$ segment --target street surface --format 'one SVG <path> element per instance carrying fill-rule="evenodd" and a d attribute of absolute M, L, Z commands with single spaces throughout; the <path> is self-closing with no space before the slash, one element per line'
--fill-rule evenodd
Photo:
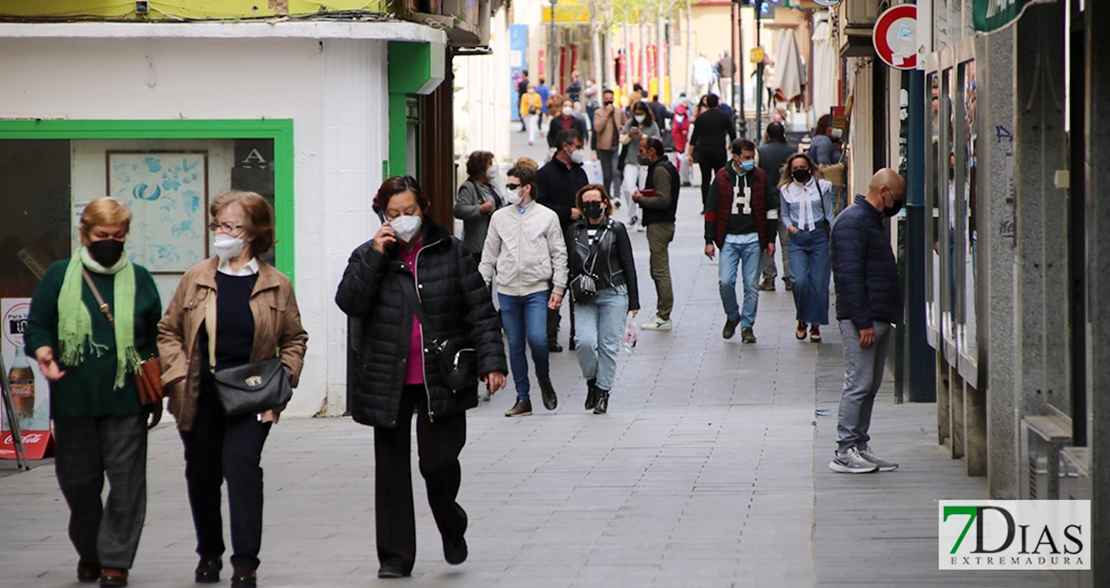
<path fill-rule="evenodd" d="M 896 472 L 864 475 L 835 474 L 826 467 L 833 451 L 842 369 L 839 333 L 830 324 L 820 345 L 795 341 L 793 301 L 779 281 L 777 292 L 761 292 L 755 345 L 720 338 L 724 319 L 717 291 L 717 265 L 704 257 L 699 194 L 689 187 L 682 192 L 678 235 L 670 250 L 676 301 L 672 332 L 643 332 L 634 354 L 622 354 L 608 415 L 596 416 L 581 409 L 586 387 L 572 352 L 552 355 L 552 380 L 559 394 L 559 408 L 548 413 L 537 400 L 534 416 L 508 419 L 502 415 L 513 403 L 512 386 L 469 413 L 460 502 L 469 514 L 469 560 L 459 567 L 446 565 L 421 482 L 417 480 L 418 558 L 412 579 L 378 581 L 374 539 L 372 430 L 346 418 L 286 419 L 272 429 L 262 460 L 266 478 L 265 528 L 258 585 L 264 587 L 364 587 L 373 586 L 476 587 L 666 586 L 670 587 L 949 586 L 1057 586 L 1056 576 L 1047 572 L 970 573 L 937 571 L 937 500 L 987 498 L 985 478 L 972 478 L 936 444 L 934 404 L 894 404 L 889 375 L 874 412 L 871 442 L 877 453 L 902 465 Z M 75 586 L 76 555 L 66 535 L 67 510 L 49 460 L 30 471 L 0 477 L 0 584 L 3 588 Z M 183 477 L 182 444 L 171 423 L 163 423 L 150 434 L 148 514 L 131 587 L 193 587 L 194 537 Z M 645 321 L 655 308 L 644 234 L 632 233 Z M 514 126 L 514 154 L 544 159 L 540 142 L 530 150 Z M 224 584 L 231 574 L 225 558 Z"/>

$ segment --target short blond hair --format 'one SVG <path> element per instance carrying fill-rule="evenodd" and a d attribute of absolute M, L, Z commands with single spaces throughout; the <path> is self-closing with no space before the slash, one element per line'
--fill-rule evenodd
<path fill-rule="evenodd" d="M 98 226 L 120 224 L 129 232 L 132 213 L 126 205 L 112 197 L 104 196 L 91 201 L 83 210 L 79 223 L 79 229 L 82 239 L 88 239 L 92 229 Z"/>

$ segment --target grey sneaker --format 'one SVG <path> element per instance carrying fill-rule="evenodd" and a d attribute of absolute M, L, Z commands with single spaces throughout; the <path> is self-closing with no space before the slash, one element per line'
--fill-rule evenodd
<path fill-rule="evenodd" d="M 641 324 L 641 329 L 646 330 L 653 330 L 668 331 L 672 329 L 672 324 L 670 320 L 661 319 L 658 315 L 653 315 L 649 320 Z"/>
<path fill-rule="evenodd" d="M 734 336 L 736 328 L 740 321 L 739 317 L 734 320 L 730 319 L 726 319 L 726 322 L 722 332 L 723 339 L 730 339 Z"/>
<path fill-rule="evenodd" d="M 756 338 L 754 335 L 753 329 L 751 327 L 747 327 L 741 329 L 741 339 L 743 343 L 756 343 Z"/>
<path fill-rule="evenodd" d="M 838 451 L 834 454 L 834 458 L 829 464 L 829 468 L 835 472 L 855 474 L 866 473 L 870 473 L 878 471 L 878 465 L 863 458 L 857 448 L 853 447 L 842 453 Z"/>
<path fill-rule="evenodd" d="M 859 455 L 867 461 L 872 463 L 878 466 L 878 471 L 883 472 L 893 471 L 898 468 L 898 464 L 890 461 L 884 460 L 875 455 L 869 447 L 864 448 L 859 450 Z"/>
<path fill-rule="evenodd" d="M 504 414 L 507 417 L 528 416 L 532 414 L 532 409 L 530 399 L 525 399 L 517 398 L 517 399 L 513 407 Z"/>

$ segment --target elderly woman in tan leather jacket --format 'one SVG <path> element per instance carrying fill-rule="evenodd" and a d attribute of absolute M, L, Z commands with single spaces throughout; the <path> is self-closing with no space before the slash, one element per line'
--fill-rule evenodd
<path fill-rule="evenodd" d="M 234 570 L 230 584 L 236 588 L 255 587 L 262 528 L 263 484 L 259 458 L 268 433 L 284 406 L 260 414 L 231 417 L 224 412 L 217 395 L 209 357 L 210 329 L 206 328 L 206 316 L 215 316 L 214 355 L 217 370 L 279 356 L 294 388 L 298 384 L 308 337 L 302 325 L 290 278 L 257 258 L 274 245 L 273 209 L 258 193 L 233 191 L 215 198 L 210 207 L 217 256 L 201 262 L 185 273 L 159 326 L 158 344 L 171 414 L 175 415 L 185 449 L 187 485 L 197 539 L 198 566 L 195 571 L 195 582 L 218 582 L 224 547 L 221 514 L 221 482 L 227 480 Z"/>

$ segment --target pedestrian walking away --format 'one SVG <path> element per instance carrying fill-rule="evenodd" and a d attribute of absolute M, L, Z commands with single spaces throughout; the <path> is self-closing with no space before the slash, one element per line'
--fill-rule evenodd
<path fill-rule="evenodd" d="M 517 97 L 518 104 L 522 103 L 524 96 L 527 92 L 531 84 L 528 78 L 528 70 L 521 70 L 521 76 L 516 86 L 518 96 Z M 519 108 L 519 113 L 521 121 L 521 132 L 527 132 L 527 122 L 525 108 Z"/>
<path fill-rule="evenodd" d="M 769 201 L 776 202 L 781 207 L 778 185 L 781 179 L 782 168 L 788 158 L 797 151 L 787 143 L 784 126 L 779 122 L 770 122 L 767 127 L 764 144 L 757 148 L 758 165 L 767 174 L 768 194 Z M 789 233 L 785 223 L 780 219 L 772 222 L 770 227 L 772 240 L 778 235 L 778 245 L 777 250 L 781 252 L 783 267 L 783 279 L 786 290 L 792 290 L 792 285 L 789 276 L 790 266 L 787 251 Z M 763 258 L 763 280 L 759 290 L 775 291 L 774 281 L 778 275 L 774 256 Z"/>
<path fill-rule="evenodd" d="M 593 115 L 593 128 L 596 139 L 596 153 L 602 168 L 603 178 L 603 183 L 608 193 L 612 193 L 615 177 L 619 177 L 618 165 L 619 143 L 620 130 L 626 125 L 627 117 L 623 109 L 616 108 L 614 104 L 614 92 L 609 89 L 605 89 L 602 94 L 603 104 Z"/>
<path fill-rule="evenodd" d="M 655 314 L 640 326 L 646 330 L 670 330 L 674 299 L 669 262 L 669 244 L 674 240 L 676 215 L 680 188 L 679 173 L 665 156 L 662 142 L 658 138 L 650 137 L 640 142 L 639 162 L 647 166 L 645 189 L 632 193 L 632 200 L 644 210 L 644 221 L 649 250 L 649 264 L 651 276 L 656 288 L 657 300 Z"/>
<path fill-rule="evenodd" d="M 735 139 L 731 145 L 731 162 L 719 171 L 711 186 L 704 223 L 705 253 L 710 259 L 714 259 L 715 247 L 720 250 L 718 275 L 720 295 L 726 316 L 726 321 L 722 333 L 723 338 L 730 340 L 739 324 L 743 343 L 755 343 L 754 325 L 758 308 L 758 281 L 763 257 L 774 256 L 775 247 L 768 225 L 777 219 L 777 204 L 767 198 L 768 186 L 766 173 L 755 165 L 755 144 L 745 139 Z M 744 298 L 742 310 L 737 301 L 736 286 L 738 270 L 742 271 Z"/>
<path fill-rule="evenodd" d="M 557 135 L 555 156 L 537 172 L 536 177 L 538 191 L 533 193 L 534 200 L 557 213 L 560 229 L 564 235 L 572 222 L 580 218 L 581 213 L 575 206 L 576 192 L 589 183 L 588 178 L 582 166 L 586 154 L 583 148 L 583 138 L 577 130 L 564 130 Z M 563 349 L 558 340 L 558 332 L 560 328 L 560 304 L 549 308 L 547 315 L 547 336 L 549 351 L 562 353 Z M 533 233 L 530 237 L 535 238 L 541 233 Z M 573 347 L 573 336 L 569 342 Z M 571 328 L 573 332 L 573 314 Z"/>
<path fill-rule="evenodd" d="M 545 77 L 541 74 L 538 78 L 538 84 L 536 87 L 536 92 L 539 96 L 542 105 L 539 114 L 538 122 L 542 129 L 544 118 L 549 112 L 549 102 L 550 98 L 554 92 L 545 82 Z M 541 136 L 543 136 L 543 132 L 541 130 Z"/>
<path fill-rule="evenodd" d="M 634 318 L 639 310 L 638 285 L 631 244 L 624 225 L 611 217 L 612 205 L 604 187 L 598 184 L 591 184 L 580 190 L 576 196 L 577 206 L 585 215 L 568 229 L 570 289 L 575 301 L 573 311 L 576 316 L 576 350 L 578 363 L 587 382 L 587 392 L 584 408 L 598 415 L 607 413 L 615 376 L 617 356 L 630 311 Z"/>
<path fill-rule="evenodd" d="M 471 256 L 460 241 L 426 214 L 431 204 L 414 178 L 397 176 L 383 181 L 372 206 L 384 221 L 373 239 L 354 249 L 336 294 L 337 305 L 349 316 L 360 321 L 363 335 L 357 385 L 349 408 L 355 422 L 374 427 L 376 545 L 379 564 L 378 578 L 400 578 L 412 574 L 417 548 L 411 468 L 411 421 L 415 411 L 418 465 L 425 482 L 430 508 L 441 536 L 445 561 L 456 566 L 468 558 L 466 511 L 456 502 L 462 478 L 459 455 L 466 441 L 466 410 L 477 406 L 478 381 L 459 389 L 449 388 L 440 373 L 437 343 L 463 338 L 474 346 L 477 373 L 492 394 L 504 386 L 506 369 L 500 325 L 489 294 Z M 422 324 L 414 307 L 418 303 L 431 324 Z M 435 340 L 426 337 L 427 331 L 435 332 Z"/>
<path fill-rule="evenodd" d="M 232 191 L 217 197 L 210 206 L 216 256 L 200 262 L 185 273 L 158 328 L 164 381 L 185 451 L 185 476 L 196 536 L 199 560 L 195 573 L 195 582 L 218 582 L 224 550 L 220 486 L 227 481 L 232 546 L 233 588 L 255 587 L 262 538 L 264 490 L 260 456 L 272 424 L 277 422 L 284 405 L 261 412 L 235 416 L 227 415 L 217 393 L 215 371 L 279 357 L 292 386 L 298 385 L 308 337 L 302 325 L 291 279 L 260 259 L 275 243 L 273 210 L 263 197 L 256 193 Z"/>
<path fill-rule="evenodd" d="M 819 178 L 820 170 L 809 156 L 799 153 L 791 156 L 783 166 L 779 187 L 782 204 L 781 216 L 789 233 L 788 250 L 792 291 L 795 304 L 797 325 L 795 335 L 798 340 L 804 340 L 808 328 L 810 342 L 821 342 L 820 325 L 828 324 L 830 268 L 828 234 L 835 217 L 834 208 L 835 190 L 831 183 Z"/>
<path fill-rule="evenodd" d="M 737 138 L 735 126 L 731 118 L 719 109 L 719 100 L 716 95 L 710 94 L 705 97 L 706 110 L 698 115 L 689 136 L 690 155 L 687 156 L 687 163 L 692 164 L 696 161 L 700 166 L 702 182 L 701 188 L 702 192 L 703 211 L 707 211 L 706 205 L 710 191 L 710 185 L 720 169 L 727 163 L 729 145 Z"/>
<path fill-rule="evenodd" d="M 553 411 L 557 405 L 557 396 L 549 375 L 548 310 L 560 308 L 567 285 L 567 258 L 565 236 L 556 213 L 533 199 L 537 189 L 537 173 L 526 167 L 513 167 L 508 173 L 506 200 L 510 205 L 496 212 L 492 217 L 479 269 L 482 278 L 489 287 L 496 271 L 498 300 L 500 304 L 502 322 L 508 339 L 510 367 L 516 390 L 517 400 L 505 416 L 510 417 L 531 415 L 530 384 L 525 346 L 530 349 L 545 408 Z"/>
<path fill-rule="evenodd" d="M 132 217 L 129 207 L 114 199 L 102 196 L 90 202 L 79 216 L 80 245 L 71 258 L 50 264 L 33 295 L 24 334 L 25 347 L 36 359 L 41 372 L 50 383 L 50 404 L 55 444 L 55 475 L 70 512 L 68 535 L 78 555 L 77 577 L 80 582 L 100 582 L 102 586 L 126 586 L 139 543 L 146 514 L 147 431 L 162 418 L 161 402 L 142 405 L 133 376 L 141 359 L 156 354 L 157 325 L 162 309 L 155 281 L 146 269 L 130 262 L 125 247 Z M 106 476 L 109 486 L 106 504 L 101 497 Z"/>
<path fill-rule="evenodd" d="M 621 189 L 621 200 L 626 203 L 631 202 L 631 194 L 645 184 L 647 166 L 639 163 L 638 156 L 640 143 L 647 137 L 661 137 L 660 130 L 647 103 L 639 100 L 632 107 L 633 118 L 627 121 L 621 131 L 619 140 L 622 146 L 621 164 L 623 177 Z M 629 226 L 634 229 L 640 225 L 640 214 L 636 206 L 629 206 Z"/>
<path fill-rule="evenodd" d="M 838 436 L 836 453 L 828 466 L 834 471 L 844 473 L 864 473 L 895 470 L 899 464 L 879 458 L 870 446 L 869 426 L 876 395 L 881 384 L 892 331 L 892 324 L 901 320 L 903 307 L 895 258 L 887 232 L 889 218 L 900 212 L 905 194 L 906 182 L 896 171 L 888 168 L 877 171 L 872 179 L 866 196 L 856 195 L 854 203 L 842 212 L 832 230 L 831 257 L 836 293 L 836 315 L 843 341 L 845 368 L 844 382 L 838 414 Z"/>
<path fill-rule="evenodd" d="M 453 209 L 453 216 L 463 221 L 463 241 L 466 248 L 475 258 L 476 264 L 480 259 L 490 219 L 493 212 L 502 207 L 504 203 L 499 186 L 498 167 L 491 152 L 485 151 L 474 151 L 468 158 L 466 166 L 468 178 L 461 184 Z"/>

